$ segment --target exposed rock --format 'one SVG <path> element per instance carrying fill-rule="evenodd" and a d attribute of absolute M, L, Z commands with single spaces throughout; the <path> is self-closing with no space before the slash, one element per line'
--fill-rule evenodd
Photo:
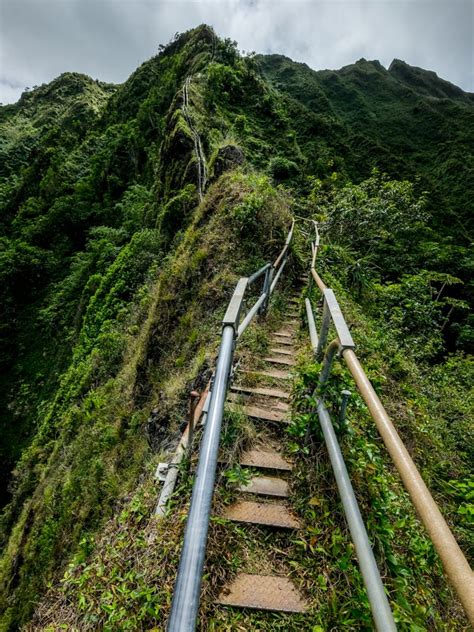
<path fill-rule="evenodd" d="M 215 177 L 219 177 L 224 172 L 235 168 L 243 164 L 245 160 L 244 153 L 240 147 L 233 145 L 226 145 L 218 150 L 214 165 L 214 173 Z"/>

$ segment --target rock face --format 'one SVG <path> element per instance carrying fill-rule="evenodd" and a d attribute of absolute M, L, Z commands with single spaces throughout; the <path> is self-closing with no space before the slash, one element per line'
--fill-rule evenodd
<path fill-rule="evenodd" d="M 233 169 L 243 164 L 245 160 L 245 157 L 242 149 L 234 145 L 228 145 L 219 149 L 217 155 L 214 166 L 214 174 L 216 179 L 226 171 Z"/>

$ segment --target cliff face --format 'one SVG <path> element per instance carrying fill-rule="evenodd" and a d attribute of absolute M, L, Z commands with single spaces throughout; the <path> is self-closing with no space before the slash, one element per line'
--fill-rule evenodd
<path fill-rule="evenodd" d="M 276 253 L 294 212 L 321 219 L 328 225 L 328 259 L 342 276 L 353 281 L 358 300 L 374 306 L 375 319 L 398 303 L 396 292 L 411 296 L 390 326 L 414 340 L 428 326 L 435 333 L 426 343 L 426 362 L 439 363 L 447 349 L 468 348 L 474 332 L 464 309 L 474 290 L 468 283 L 469 191 L 472 187 L 473 97 L 428 72 L 395 60 L 387 72 L 379 63 L 363 60 L 337 71 L 316 71 L 278 55 L 241 58 L 232 42 L 219 40 L 209 27 L 203 26 L 178 36 L 120 86 L 107 85 L 70 72 L 22 96 L 18 104 L 0 107 L 0 411 L 2 501 L 5 506 L 2 524 L 2 629 L 14 629 L 27 620 L 49 582 L 59 580 L 69 560 L 87 560 L 94 536 L 115 511 L 118 499 L 130 495 L 175 433 L 185 409 L 187 386 L 208 376 L 216 346 L 219 320 L 238 275 L 252 271 Z M 150 422 L 149 411 L 159 402 L 159 411 Z M 442 292 L 449 294 L 450 302 L 437 301 Z"/>

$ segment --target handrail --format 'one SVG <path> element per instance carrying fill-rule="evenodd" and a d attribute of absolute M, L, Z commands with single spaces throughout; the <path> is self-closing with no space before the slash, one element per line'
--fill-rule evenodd
<path fill-rule="evenodd" d="M 293 219 L 292 224 L 284 245 L 282 250 L 273 264 L 273 268 L 276 269 L 280 264 L 287 251 L 292 238 L 294 228 L 295 224 L 295 219 Z"/>
<path fill-rule="evenodd" d="M 200 447 L 198 463 L 185 532 L 179 566 L 174 590 L 171 611 L 167 627 L 168 632 L 194 632 L 198 612 L 211 506 L 213 496 L 221 429 L 235 346 L 240 337 L 257 312 L 265 310 L 271 295 L 286 263 L 294 226 L 294 219 L 284 247 L 274 264 L 267 264 L 248 278 L 244 277 L 239 280 L 224 316 L 221 342 L 214 379 L 210 395 L 209 408 Z M 265 273 L 262 293 L 240 323 L 246 288 Z M 275 277 L 271 283 L 272 274 L 276 271 Z"/>
<path fill-rule="evenodd" d="M 474 575 L 465 556 L 459 546 L 410 455 L 364 371 L 354 351 L 354 345 L 344 345 L 338 340 L 337 348 L 349 369 L 365 402 L 388 451 L 408 492 L 421 520 L 425 527 L 440 558 L 447 576 L 460 600 L 471 623 L 474 624 Z M 319 357 L 326 343 L 329 326 L 328 318 L 332 319 L 337 328 L 342 323 L 348 327 L 340 309 L 332 312 L 327 301 L 328 289 L 312 266 L 311 270 L 312 276 L 324 296 L 326 311 L 323 310 L 322 326 L 316 350 Z M 325 358 L 324 371 L 329 374 L 334 353 Z"/>
<path fill-rule="evenodd" d="M 317 399 L 317 412 L 321 425 L 325 441 L 349 528 L 356 552 L 376 628 L 380 632 L 392 632 L 397 631 L 390 607 L 360 511 L 340 448 L 329 414 L 322 400 Z"/>

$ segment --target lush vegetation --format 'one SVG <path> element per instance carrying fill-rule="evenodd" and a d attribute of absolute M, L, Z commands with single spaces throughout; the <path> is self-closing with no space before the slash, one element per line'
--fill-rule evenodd
<path fill-rule="evenodd" d="M 292 212 L 319 220 L 323 234 L 322 273 L 343 299 L 374 382 L 381 388 L 395 419 L 467 553 L 471 550 L 469 526 L 472 521 L 472 440 L 468 442 L 474 325 L 468 309 L 473 297 L 469 243 L 474 104 L 472 97 L 429 73 L 395 61 L 388 72 L 377 63 L 363 61 L 339 71 L 318 73 L 282 57 L 240 56 L 233 42 L 220 40 L 205 26 L 178 36 L 120 86 L 111 86 L 71 72 L 23 95 L 18 104 L 0 107 L 0 405 L 2 518 L 1 629 L 12 630 L 27 622 L 39 601 L 32 629 L 59 629 L 137 629 L 158 624 L 170 601 L 170 583 L 179 550 L 179 527 L 185 514 L 189 478 L 184 477 L 177 514 L 160 528 L 148 521 L 156 492 L 151 472 L 178 434 L 190 386 L 200 387 L 208 378 L 216 349 L 219 321 L 238 274 L 251 272 L 279 250 Z M 361 404 L 354 401 L 350 427 L 341 429 L 344 447 L 388 573 L 398 619 L 410 629 L 434 629 L 449 617 L 455 630 L 464 626 L 428 541 L 419 531 L 418 523 Z M 369 618 L 342 518 L 330 516 L 327 499 L 312 493 L 317 479 L 303 477 L 316 451 L 325 487 L 333 483 L 314 427 L 313 444 L 305 445 L 307 418 L 303 393 L 317 371 L 303 352 L 296 392 L 292 445 L 302 463 L 296 508 L 310 525 L 317 516 L 325 534 L 309 532 L 294 544 L 295 574 L 307 588 L 314 579 L 321 603 L 331 594 L 318 626 L 352 625 L 355 617 Z M 336 592 L 341 583 L 304 566 L 316 539 L 332 533 L 331 543 L 319 543 L 329 568 L 345 546 L 345 590 Z M 200 138 L 208 172 L 208 188 L 200 204 L 197 187 L 196 133 Z M 293 245 L 293 272 L 306 265 L 308 246 L 300 237 Z M 229 444 L 245 433 L 245 419 L 230 419 Z M 335 402 L 346 374 L 337 371 L 328 394 Z M 183 82 L 190 75 L 188 111 L 183 111 Z M 257 327 L 247 344 L 263 344 L 264 332 Z M 414 543 L 410 549 L 396 542 L 398 530 Z M 224 485 L 221 501 L 230 499 Z"/>

